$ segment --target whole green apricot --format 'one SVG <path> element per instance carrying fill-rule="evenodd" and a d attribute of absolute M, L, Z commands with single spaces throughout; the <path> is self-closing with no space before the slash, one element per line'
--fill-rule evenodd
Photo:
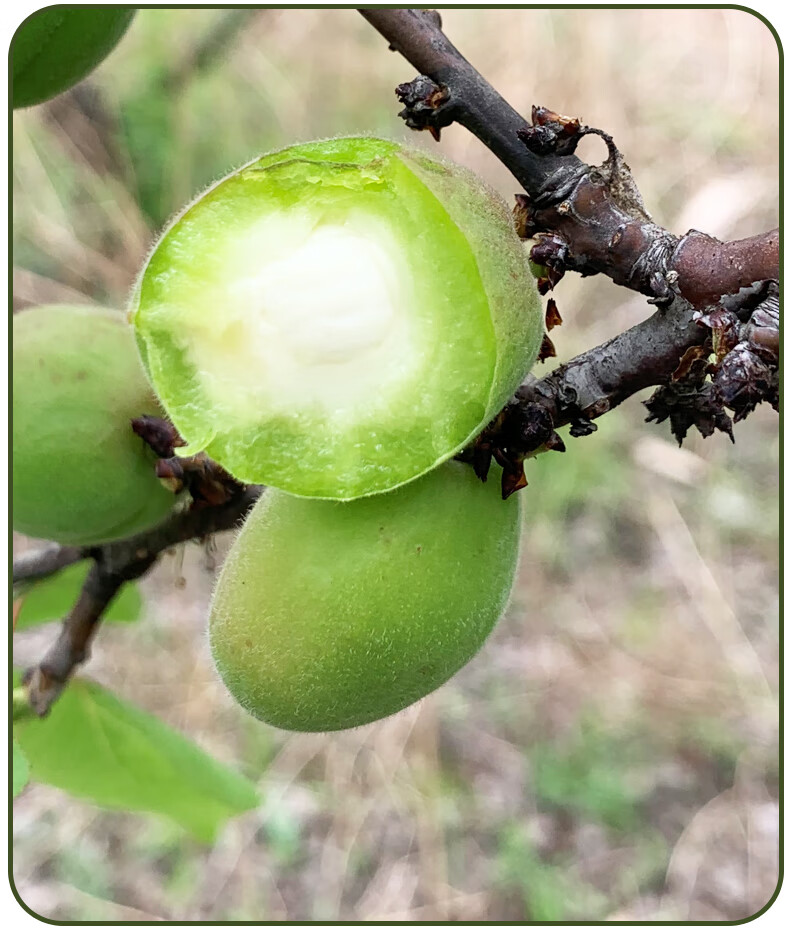
<path fill-rule="evenodd" d="M 145 414 L 162 414 L 139 361 L 132 332 L 121 313 L 99 308 L 63 305 L 39 307 L 19 313 L 13 317 L 13 528 L 23 533 L 68 544 L 92 545 L 130 535 L 159 523 L 173 507 L 174 496 L 164 488 L 155 475 L 155 456 L 131 430 L 130 419 Z"/>
<path fill-rule="evenodd" d="M 274 491 L 266 492 L 246 521 L 223 566 L 210 612 L 209 640 L 217 670 L 232 695 L 250 713 L 269 724 L 294 731 L 329 731 L 361 725 L 397 712 L 440 686 L 476 654 L 503 611 L 515 577 L 521 512 L 517 496 L 501 501 L 496 480 L 482 484 L 467 465 L 451 462 L 392 492 L 346 503 L 309 500 Z"/>
<path fill-rule="evenodd" d="M 391 141 L 369 137 L 350 137 L 297 145 L 257 159 L 214 185 L 169 226 L 162 236 L 138 282 L 131 313 L 148 373 L 165 409 L 193 451 L 204 450 L 241 481 L 262 483 L 302 496 L 346 500 L 391 490 L 426 473 L 458 452 L 499 412 L 531 368 L 542 340 L 543 322 L 537 290 L 510 213 L 501 198 L 468 170 Z"/>
<path fill-rule="evenodd" d="M 50 6 L 31 14 L 18 28 L 12 40 L 11 56 L 12 95 L 14 108 L 26 107 L 43 102 L 66 90 L 81 80 L 109 54 L 124 34 L 136 10 L 119 7 L 88 6 L 84 7 Z"/>

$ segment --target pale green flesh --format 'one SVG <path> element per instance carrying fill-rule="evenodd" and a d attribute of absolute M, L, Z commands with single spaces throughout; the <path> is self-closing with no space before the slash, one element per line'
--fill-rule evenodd
<path fill-rule="evenodd" d="M 218 672 L 238 702 L 257 717 L 278 727 L 301 731 L 327 731 L 357 726 L 397 712 L 441 685 L 476 654 L 505 607 L 517 565 L 520 512 L 518 497 L 501 502 L 496 474 L 484 485 L 468 466 L 452 461 L 394 492 L 348 503 L 312 501 L 268 490 L 248 518 L 223 567 L 212 604 L 209 637 Z"/>
<path fill-rule="evenodd" d="M 495 333 L 487 294 L 467 239 L 439 201 L 399 156 L 396 145 L 379 140 L 357 139 L 302 146 L 267 156 L 221 182 L 185 213 L 163 237 L 140 281 L 133 317 L 144 360 L 161 400 L 192 452 L 202 448 L 242 481 L 263 483 L 303 496 L 350 499 L 392 489 L 422 474 L 456 453 L 493 415 L 492 394 L 503 404 L 535 356 L 523 333 L 512 334 L 522 364 L 504 387 L 495 385 L 501 333 Z"/>

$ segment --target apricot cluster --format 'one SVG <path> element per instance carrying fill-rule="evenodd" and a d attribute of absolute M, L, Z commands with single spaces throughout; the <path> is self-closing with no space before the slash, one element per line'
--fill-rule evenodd
<path fill-rule="evenodd" d="M 467 170 L 385 139 L 356 137 L 304 144 L 263 156 L 220 180 L 176 217 L 160 238 L 135 286 L 129 313 L 146 373 L 168 417 L 187 444 L 178 454 L 206 453 L 237 480 L 269 487 L 246 520 L 219 577 L 210 612 L 209 639 L 217 670 L 232 695 L 253 715 L 279 728 L 325 732 L 357 726 L 397 712 L 437 688 L 475 655 L 505 608 L 517 565 L 521 508 L 516 497 L 502 502 L 496 481 L 482 484 L 469 466 L 451 460 L 497 415 L 534 363 L 543 335 L 543 316 L 535 283 L 509 212 L 500 198 Z M 17 339 L 20 404 L 15 426 L 15 501 L 20 529 L 69 542 L 110 539 L 161 518 L 169 505 L 146 460 L 146 451 L 124 425 L 154 405 L 142 372 L 129 360 L 132 336 L 119 320 L 94 311 L 24 314 Z"/>

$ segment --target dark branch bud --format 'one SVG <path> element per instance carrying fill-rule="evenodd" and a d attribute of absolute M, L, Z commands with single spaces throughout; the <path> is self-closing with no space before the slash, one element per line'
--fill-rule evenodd
<path fill-rule="evenodd" d="M 687 352 L 667 385 L 662 386 L 644 403 L 649 413 L 646 421 L 660 423 L 669 418 L 672 432 L 680 446 L 691 427 L 696 427 L 703 437 L 708 437 L 717 429 L 727 434 L 734 443 L 731 419 L 724 410 L 723 400 L 715 385 L 708 380 L 710 345 L 706 344 L 694 353 Z"/>
<path fill-rule="evenodd" d="M 576 438 L 588 436 L 598 430 L 597 426 L 586 414 L 578 414 L 573 417 L 570 422 L 570 428 L 569 432 L 572 437 Z"/>
<path fill-rule="evenodd" d="M 472 464 L 477 476 L 485 482 L 493 459 L 502 467 L 502 494 L 503 500 L 527 485 L 524 469 L 524 459 L 546 451 L 565 452 L 565 446 L 561 437 L 556 433 L 550 412 L 540 403 L 522 403 L 516 401 L 508 405 L 483 431 L 472 446 L 463 451 L 457 458 Z"/>
<path fill-rule="evenodd" d="M 744 418 L 763 402 L 768 402 L 775 410 L 779 410 L 779 392 L 778 371 L 757 354 L 747 342 L 738 344 L 724 359 L 713 379 L 713 383 L 724 404 L 734 412 L 734 420 L 738 422 Z"/>
<path fill-rule="evenodd" d="M 734 311 L 728 310 L 723 307 L 716 307 L 707 313 L 698 312 L 692 317 L 698 324 L 706 326 L 711 330 L 711 347 L 717 364 L 721 362 L 725 356 L 733 350 L 739 341 L 740 322 Z"/>
<path fill-rule="evenodd" d="M 224 505 L 244 488 L 228 472 L 202 452 L 190 457 L 175 456 L 175 449 L 186 445 L 174 426 L 166 419 L 146 415 L 132 420 L 132 430 L 142 438 L 160 458 L 156 464 L 156 475 L 169 490 L 176 495 L 187 489 L 192 499 L 192 508 L 200 508 Z"/>
<path fill-rule="evenodd" d="M 762 290 L 756 296 L 763 299 L 754 307 L 754 296 L 749 296 L 744 304 L 753 309 L 747 321 L 738 326 L 728 318 L 727 341 L 737 341 L 721 358 L 712 379 L 723 401 L 735 414 L 735 422 L 744 418 L 760 403 L 765 401 L 778 411 L 779 399 L 779 290 L 776 281 L 762 282 Z M 722 310 L 722 315 L 734 315 L 733 311 Z M 710 324 L 704 317 L 701 322 Z"/>
<path fill-rule="evenodd" d="M 563 276 L 565 271 L 565 265 L 568 255 L 568 246 L 565 240 L 557 234 L 541 233 L 536 235 L 536 240 L 530 251 L 530 258 L 536 265 L 548 268 L 554 276 L 553 281 L 555 285 Z"/>
<path fill-rule="evenodd" d="M 561 115 L 545 107 L 532 106 L 532 123 L 517 131 L 517 136 L 534 155 L 543 156 L 549 155 L 562 156 L 573 155 L 580 140 L 587 130 L 582 127 L 579 119 Z"/>
<path fill-rule="evenodd" d="M 691 426 L 696 427 L 703 437 L 709 437 L 717 430 L 725 432 L 734 443 L 732 421 L 724 410 L 723 403 L 716 386 L 709 382 L 701 383 L 692 376 L 661 387 L 644 403 L 649 413 L 646 421 L 660 423 L 669 418 L 672 433 L 681 446 Z"/>
<path fill-rule="evenodd" d="M 148 415 L 143 415 L 131 420 L 132 429 L 153 451 L 159 458 L 169 458 L 174 456 L 175 448 L 182 447 L 186 445 L 173 424 L 166 419 Z"/>
<path fill-rule="evenodd" d="M 400 102 L 404 104 L 404 109 L 398 114 L 412 130 L 428 130 L 437 142 L 440 138 L 440 130 L 451 123 L 453 119 L 451 108 L 448 104 L 450 95 L 447 88 L 434 82 L 430 78 L 420 75 L 410 82 L 398 85 L 395 92 Z"/>

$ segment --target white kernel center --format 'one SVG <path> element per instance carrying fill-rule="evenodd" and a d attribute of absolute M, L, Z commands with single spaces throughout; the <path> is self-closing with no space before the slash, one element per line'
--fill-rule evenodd
<path fill-rule="evenodd" d="M 249 410 L 251 421 L 259 418 L 261 406 L 294 414 L 301 408 L 317 409 L 335 417 L 351 416 L 375 404 L 383 389 L 406 385 L 422 362 L 420 353 L 415 354 L 413 292 L 408 276 L 409 263 L 401 246 L 383 222 L 364 215 L 348 218 L 344 224 L 317 223 L 306 214 L 291 213 L 269 216 L 234 240 L 223 265 L 223 282 L 213 282 L 204 296 L 206 309 L 212 307 L 210 327 L 193 320 L 187 344 L 212 403 L 235 412 Z"/>
<path fill-rule="evenodd" d="M 340 226 L 324 226 L 313 231 L 302 244 L 287 255 L 264 265 L 259 275 L 240 283 L 248 301 L 251 321 L 261 337 L 278 336 L 297 365 L 345 364 L 379 347 L 387 338 L 397 315 L 398 288 L 392 261 L 378 244 Z"/>

